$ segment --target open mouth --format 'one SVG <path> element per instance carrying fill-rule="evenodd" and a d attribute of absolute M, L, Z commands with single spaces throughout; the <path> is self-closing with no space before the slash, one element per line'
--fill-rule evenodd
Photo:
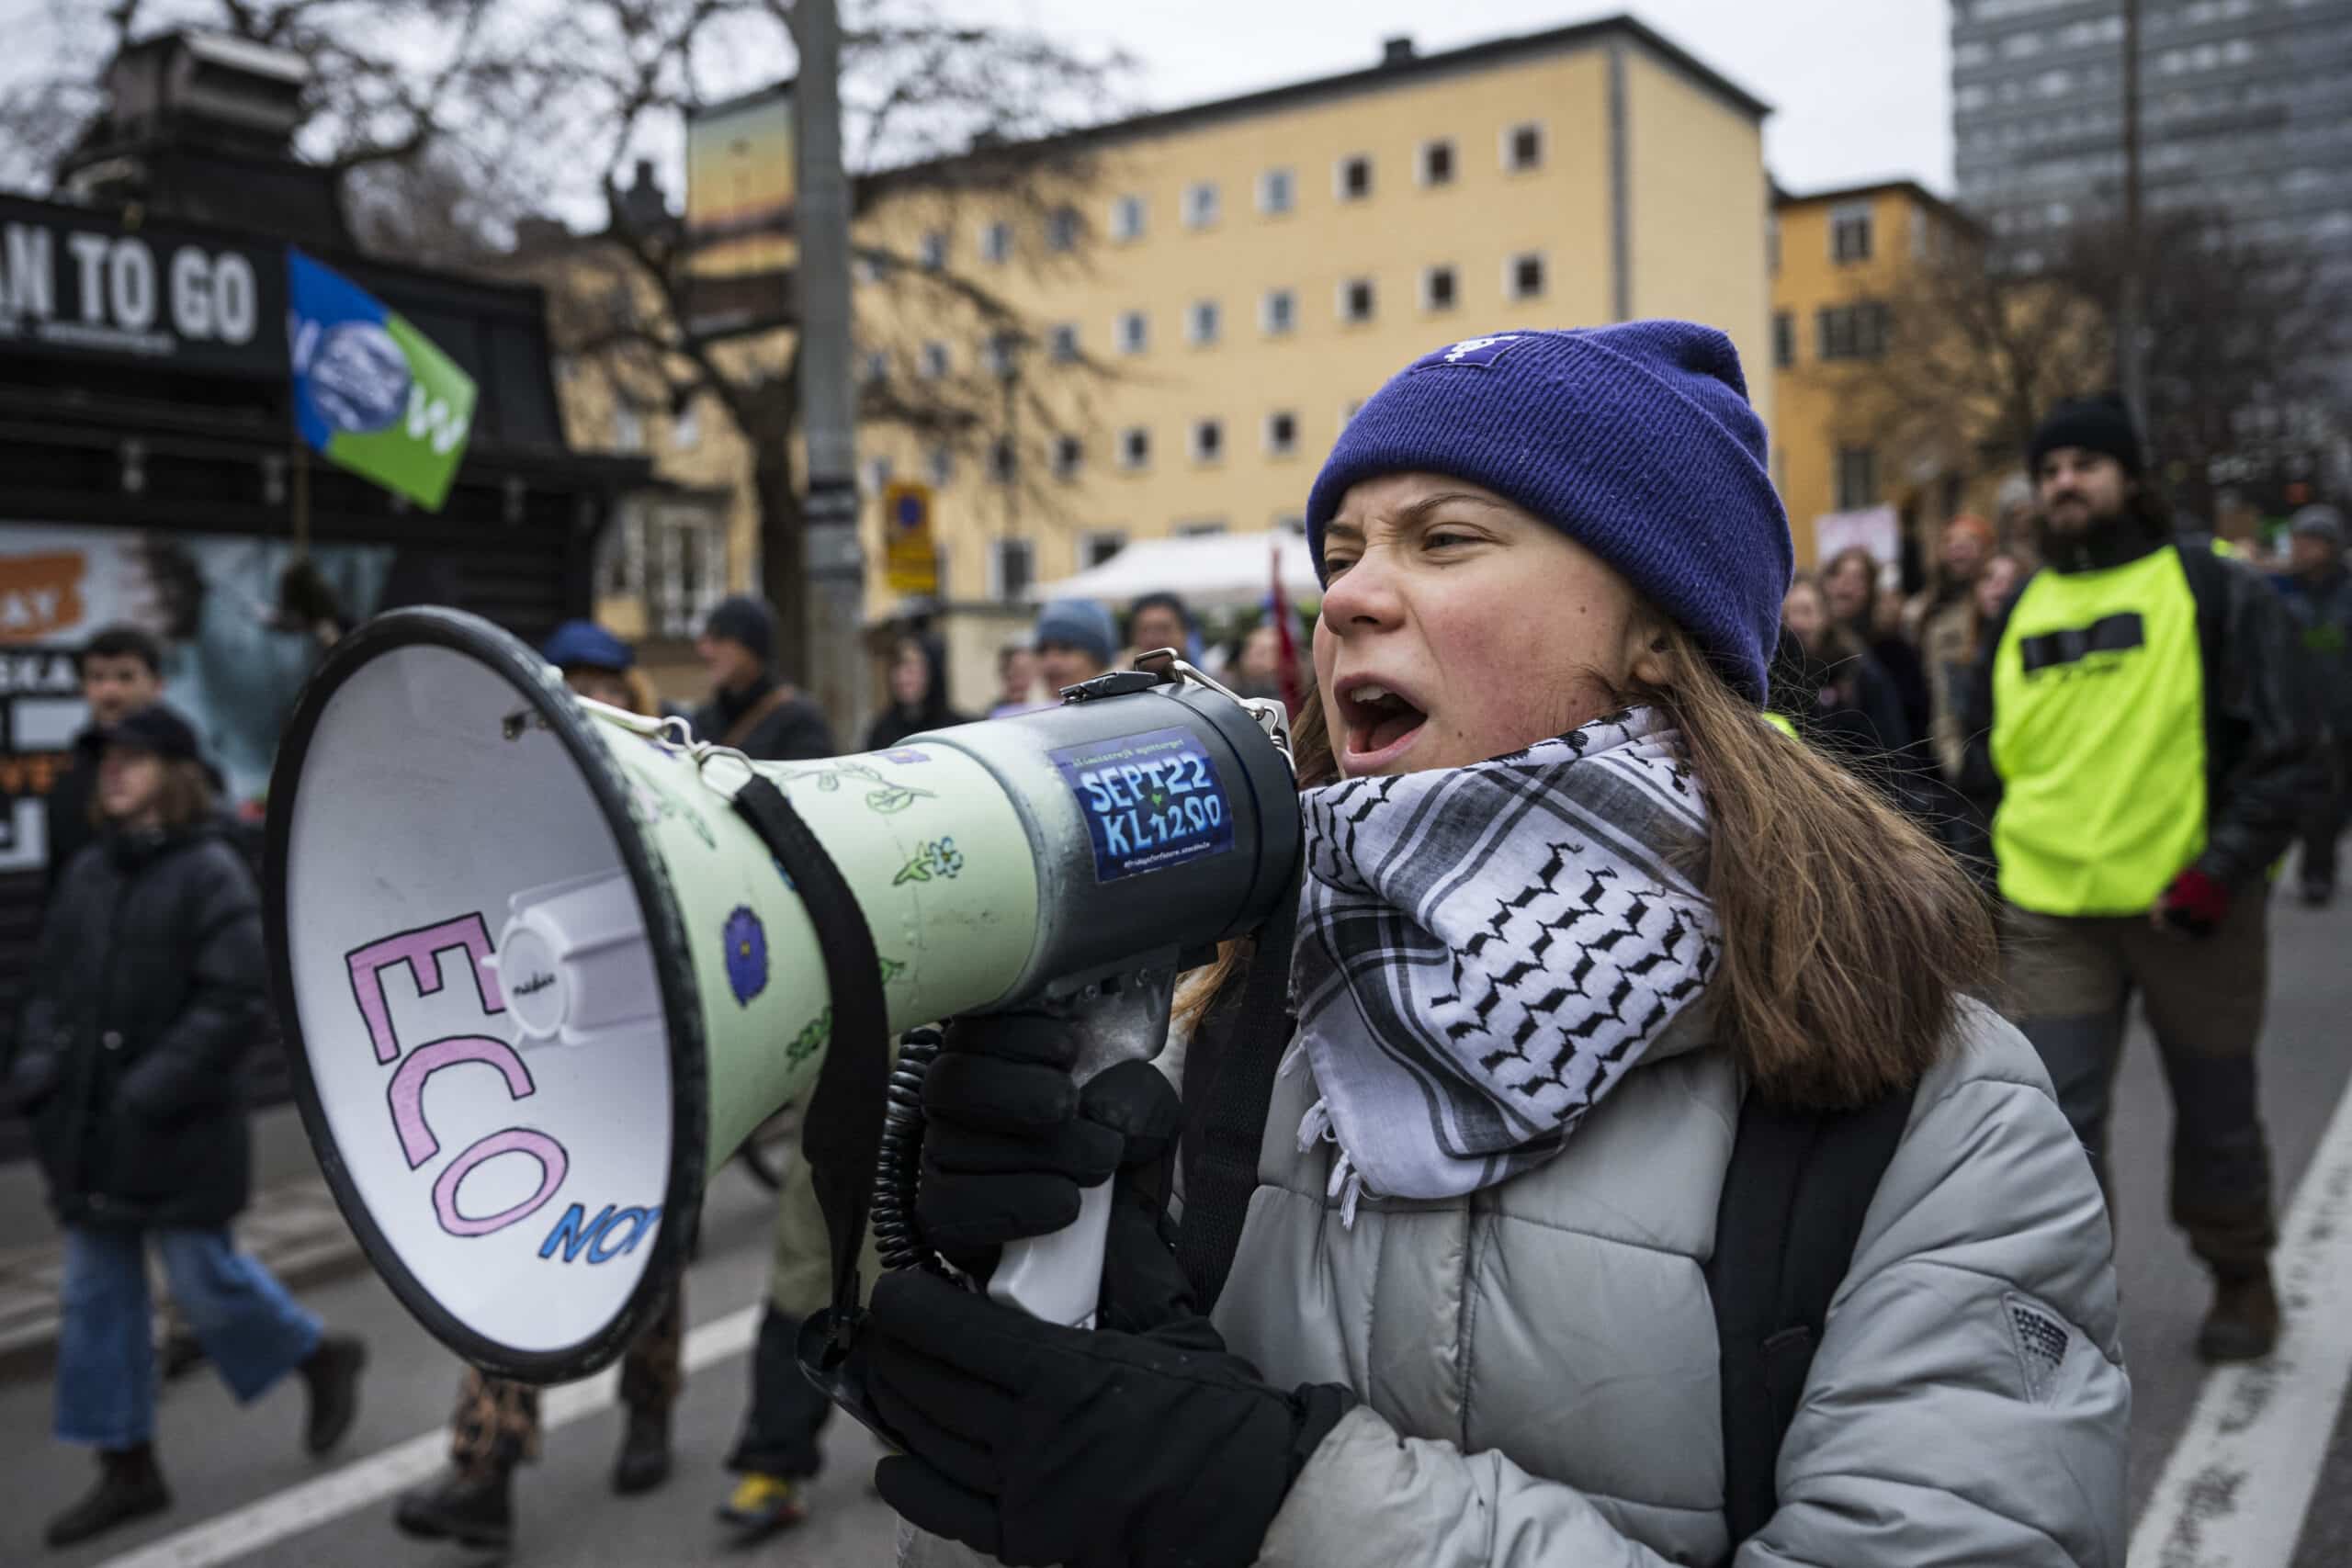
<path fill-rule="evenodd" d="M 1375 682 L 1361 682 L 1345 689 L 1340 695 L 1346 731 L 1346 749 L 1352 763 L 1375 763 L 1402 750 L 1427 721 L 1429 716 L 1403 694 Z"/>

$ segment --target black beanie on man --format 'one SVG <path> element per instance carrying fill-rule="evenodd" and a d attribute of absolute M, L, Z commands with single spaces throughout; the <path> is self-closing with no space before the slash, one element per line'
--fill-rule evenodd
<path fill-rule="evenodd" d="M 763 667 L 772 667 L 775 661 L 776 636 L 776 614 L 764 601 L 752 595 L 733 595 L 723 600 L 711 610 L 703 628 L 706 636 L 715 639 L 729 639 L 740 643 L 754 654 Z"/>
<path fill-rule="evenodd" d="M 2028 447 L 2028 473 L 2038 474 L 2045 456 L 2064 447 L 2076 447 L 2112 457 L 2129 476 L 2138 477 L 2143 470 L 2143 456 L 2140 436 L 2128 409 L 2119 397 L 2110 394 L 2060 401 L 2033 433 Z"/>

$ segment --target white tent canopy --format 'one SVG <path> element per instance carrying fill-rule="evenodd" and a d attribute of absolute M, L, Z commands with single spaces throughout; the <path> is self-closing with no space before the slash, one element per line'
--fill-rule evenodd
<path fill-rule="evenodd" d="M 1156 592 L 1174 592 L 1195 610 L 1245 608 L 1260 604 L 1272 590 L 1274 551 L 1279 549 L 1281 578 L 1292 604 L 1318 600 L 1321 593 L 1304 534 L 1283 531 L 1148 539 L 1131 544 L 1102 564 L 1059 581 L 1033 587 L 1031 596 L 1041 602 L 1084 598 L 1119 604 Z"/>

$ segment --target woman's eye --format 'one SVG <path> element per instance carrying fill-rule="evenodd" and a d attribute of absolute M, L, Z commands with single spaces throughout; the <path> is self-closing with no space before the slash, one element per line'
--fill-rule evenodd
<path fill-rule="evenodd" d="M 1327 580 L 1335 579 L 1352 564 L 1352 558 L 1336 558 L 1327 555 L 1325 561 L 1325 572 Z"/>
<path fill-rule="evenodd" d="M 1462 546 L 1475 542 L 1473 536 L 1464 532 L 1446 530 L 1435 530 L 1424 536 L 1424 547 L 1433 549 Z"/>

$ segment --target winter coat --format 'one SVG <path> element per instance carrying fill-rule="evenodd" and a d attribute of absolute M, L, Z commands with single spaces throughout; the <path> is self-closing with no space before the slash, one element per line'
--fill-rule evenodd
<path fill-rule="evenodd" d="M 1708 1044 L 1695 1011 L 1678 1021 L 1544 1166 L 1461 1200 L 1363 1200 L 1350 1228 L 1329 1191 L 1331 1144 L 1299 1151 L 1295 1133 L 1315 1092 L 1308 1073 L 1277 1078 L 1243 1237 L 1215 1317 L 1228 1345 L 1276 1385 L 1342 1382 L 1363 1400 L 1313 1452 L 1268 1530 L 1259 1561 L 1268 1568 L 1645 1568 L 1726 1561 L 1719 1348 L 1704 1275 L 1742 1084 L 1727 1054 Z M 1781 1453 L 1779 1509 L 1736 1564 L 1940 1562 L 2122 1568 L 2129 1384 L 2120 1359 L 2111 1235 L 2100 1190 L 2029 1043 L 1988 1010 L 1967 1003 L 1947 1057 L 1922 1080 L 1906 1131 L 1872 1201 Z M 978 1561 L 962 1549 L 902 1530 L 901 1564 L 934 1568 Z"/>
<path fill-rule="evenodd" d="M 1247 1225 L 1216 1320 L 1230 1344 L 1275 1384 L 1341 1381 L 1364 1400 L 1315 1451 L 1268 1531 L 1260 1562 L 1289 1568 L 1710 1564 L 1725 1560 L 1718 1342 L 1703 1276 L 1742 1089 L 1731 1061 L 1687 1014 L 1542 1168 L 1461 1201 L 1364 1202 L 1347 1229 L 1327 1192 L 1331 1145 L 1299 1151 L 1295 1133 L 1314 1092 L 1305 1073 L 1278 1079 Z M 1872 1201 L 1779 1459 L 1779 1511 L 1736 1557 L 1740 1568 L 1782 1563 L 2123 1564 L 2129 1383 L 2120 1360 L 2111 1235 L 2101 1194 L 2032 1049 L 2007 1022 L 1971 1002 L 1945 1059 L 1921 1083 L 1906 1131 Z"/>
<path fill-rule="evenodd" d="M 2352 741 L 2352 573 L 2340 568 L 2316 583 L 2291 574 L 2274 580 L 2293 620 L 2317 684 L 2331 738 L 2339 742 Z"/>
<path fill-rule="evenodd" d="M 214 821 L 172 835 L 107 834 L 80 852 L 64 874 L 45 920 L 31 991 L 23 1007 L 8 1077 L 11 1098 L 32 1119 L 34 1142 L 59 1219 L 67 1224 L 213 1227 L 227 1224 L 248 1201 L 251 1157 L 238 1070 L 243 1055 L 264 1031 L 266 984 L 258 897 L 251 872 Z"/>
<path fill-rule="evenodd" d="M 695 711 L 689 722 L 697 739 L 713 743 L 728 742 L 754 761 L 806 761 L 835 756 L 839 750 L 823 711 L 807 695 L 791 691 L 752 726 L 746 735 L 729 742 L 728 738 L 737 722 L 779 687 L 773 679 L 764 679 L 743 694 L 720 693 Z"/>
<path fill-rule="evenodd" d="M 56 778 L 45 800 L 47 864 L 44 887 L 44 901 L 54 897 L 66 867 L 95 835 L 91 814 L 100 756 L 104 747 L 95 726 L 77 734 L 69 755 L 71 760 Z"/>

